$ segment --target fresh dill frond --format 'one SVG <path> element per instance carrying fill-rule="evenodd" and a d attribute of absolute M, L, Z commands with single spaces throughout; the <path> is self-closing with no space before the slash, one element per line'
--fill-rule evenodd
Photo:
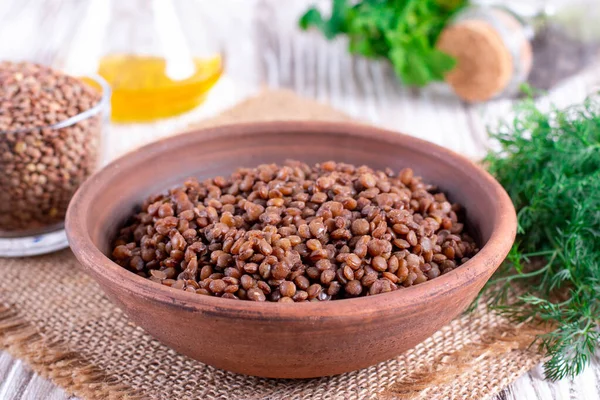
<path fill-rule="evenodd" d="M 518 106 L 514 120 L 504 124 L 490 136 L 498 143 L 498 150 L 490 152 L 485 159 L 488 169 L 506 189 L 514 204 L 518 215 L 518 231 L 517 240 L 507 259 L 487 285 L 487 298 L 491 308 L 516 321 L 536 321 L 548 324 L 550 331 L 538 337 L 538 346 L 548 357 L 545 367 L 546 376 L 552 380 L 575 376 L 583 370 L 600 345 L 600 108 L 596 98 L 590 97 L 581 105 L 545 112 L 536 107 L 532 99 L 526 100 Z"/>

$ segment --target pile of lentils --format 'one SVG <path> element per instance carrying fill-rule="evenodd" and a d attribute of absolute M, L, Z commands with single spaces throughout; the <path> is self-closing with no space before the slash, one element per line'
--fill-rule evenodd
<path fill-rule="evenodd" d="M 193 178 L 167 193 L 150 197 L 122 230 L 114 244 L 112 256 L 117 263 L 141 276 L 164 285 L 198 294 L 245 300 L 289 302 L 322 301 L 372 295 L 398 290 L 433 279 L 456 268 L 478 252 L 477 244 L 464 230 L 461 207 L 448 201 L 445 194 L 425 183 L 408 167 L 397 174 L 330 161 L 311 167 L 303 163 L 291 161 L 283 165 L 261 165 L 253 169 L 239 169 L 229 177 L 217 177 L 200 182 Z"/>
<path fill-rule="evenodd" d="M 57 130 L 53 126 L 95 106 L 101 99 L 100 93 L 80 80 L 44 66 L 25 62 L 0 62 L 0 231 L 14 232 L 42 228 L 62 222 L 70 199 L 79 186 L 93 171 L 97 164 L 102 120 L 102 116 L 98 114 L 72 125 Z"/>

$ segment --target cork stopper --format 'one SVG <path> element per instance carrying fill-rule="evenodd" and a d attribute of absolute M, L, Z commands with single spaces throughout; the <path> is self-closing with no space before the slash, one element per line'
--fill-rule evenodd
<path fill-rule="evenodd" d="M 497 30 L 487 22 L 479 20 L 466 20 L 446 28 L 440 35 L 437 46 L 441 50 L 457 58 L 457 66 L 445 76 L 446 81 L 461 98 L 470 102 L 485 101 L 502 92 L 507 86 L 512 77 L 513 69 L 513 62 L 511 54 Z"/>

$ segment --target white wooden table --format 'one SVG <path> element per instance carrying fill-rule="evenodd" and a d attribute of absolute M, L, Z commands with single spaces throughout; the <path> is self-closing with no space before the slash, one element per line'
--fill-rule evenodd
<path fill-rule="evenodd" d="M 266 86 L 291 88 L 300 94 L 326 102 L 360 119 L 427 139 L 474 158 L 483 154 L 487 142 L 486 127 L 510 115 L 512 100 L 503 99 L 476 106 L 470 106 L 458 100 L 442 85 L 434 85 L 422 91 L 399 86 L 386 64 L 350 58 L 346 53 L 343 39 L 329 44 L 315 34 L 303 34 L 297 30 L 295 20 L 311 1 L 302 0 L 223 0 L 205 2 L 205 17 L 211 37 L 221 42 L 227 58 L 227 72 L 204 106 L 182 117 L 145 125 L 112 126 L 110 141 L 114 156 L 140 144 L 171 133 L 193 121 L 216 113 Z M 87 37 L 90 33 L 88 21 L 90 0 L 1 0 L 0 5 L 0 59 L 27 59 L 69 69 L 77 68 L 83 50 L 92 46 Z M 591 367 L 578 377 L 553 383 L 543 380 L 540 366 L 524 376 L 500 394 L 499 399 L 547 399 L 600 400 L 600 361 L 596 358 Z M 69 397 L 64 391 L 38 376 L 20 361 L 0 351 L 0 400 L 25 399 L 47 399 L 62 400 Z M 581 101 L 586 95 L 600 87 L 600 58 L 597 64 L 558 84 L 546 98 L 560 106 Z M 600 16 L 600 10 L 587 8 L 585 13 Z M 567 62 L 557 54 L 555 63 Z"/>

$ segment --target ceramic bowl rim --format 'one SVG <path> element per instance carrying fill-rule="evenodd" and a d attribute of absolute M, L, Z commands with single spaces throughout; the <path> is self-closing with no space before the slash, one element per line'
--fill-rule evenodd
<path fill-rule="evenodd" d="M 236 123 L 205 128 L 194 128 L 173 136 L 145 145 L 113 161 L 86 181 L 75 194 L 68 208 L 65 227 L 71 248 L 83 267 L 94 275 L 98 274 L 115 286 L 116 291 L 124 290 L 147 300 L 174 307 L 238 318 L 267 318 L 275 320 L 296 319 L 300 316 L 324 319 L 373 315 L 413 304 L 430 301 L 443 294 L 458 290 L 462 285 L 475 281 L 482 275 L 491 274 L 507 255 L 514 241 L 517 223 L 515 210 L 509 196 L 498 182 L 487 172 L 468 159 L 452 151 L 427 141 L 396 132 L 353 122 L 302 121 L 270 121 L 262 122 Z M 429 281 L 405 289 L 378 295 L 324 302 L 302 304 L 242 301 L 192 294 L 156 283 L 132 273 L 112 261 L 95 246 L 89 234 L 86 215 L 96 193 L 102 189 L 98 183 L 110 177 L 116 170 L 129 168 L 153 153 L 162 152 L 171 145 L 178 145 L 197 140 L 198 135 L 235 136 L 274 132 L 286 133 L 293 132 L 320 133 L 342 133 L 363 138 L 367 135 L 403 143 L 400 145 L 421 152 L 425 151 L 433 157 L 448 157 L 457 168 L 468 170 L 473 179 L 477 179 L 482 190 L 488 190 L 494 193 L 491 197 L 496 199 L 494 216 L 490 220 L 493 226 L 490 238 L 477 255 L 455 270 Z"/>

